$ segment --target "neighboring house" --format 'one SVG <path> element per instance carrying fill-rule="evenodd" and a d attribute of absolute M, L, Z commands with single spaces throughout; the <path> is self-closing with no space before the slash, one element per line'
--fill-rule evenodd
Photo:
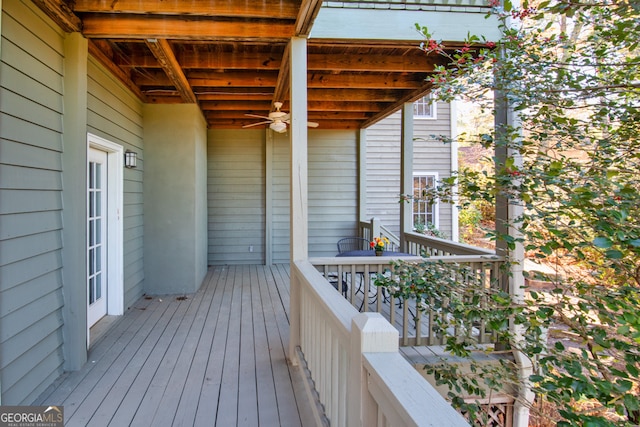
<path fill-rule="evenodd" d="M 401 113 L 397 112 L 367 129 L 367 202 L 366 219 L 373 217 L 379 218 L 384 226 L 396 235 L 400 235 L 400 173 Z M 441 102 L 432 102 L 431 96 L 425 96 L 414 103 L 413 140 L 413 170 L 414 194 L 420 196 L 426 190 L 435 186 L 439 180 L 451 176 L 451 172 L 457 169 L 457 143 L 442 142 L 439 137 L 450 138 L 456 135 L 456 124 L 455 105 Z M 425 200 L 411 204 L 413 227 L 430 224 L 453 241 L 458 241 L 457 222 L 457 208 L 451 204 L 441 203 L 428 204 Z"/>
<path fill-rule="evenodd" d="M 79 369 L 87 360 L 87 349 L 91 346 L 90 326 L 105 314 L 120 315 L 144 294 L 187 293 L 197 291 L 210 264 L 287 263 L 298 257 L 335 255 L 337 239 L 357 233 L 359 216 L 359 126 L 368 126 L 381 119 L 359 113 L 339 124 L 327 113 L 309 113 L 309 120 L 321 121 L 320 127 L 302 135 L 293 115 L 292 131 L 282 134 L 260 129 L 242 129 L 244 111 L 231 118 L 223 117 L 233 109 L 216 106 L 216 99 L 184 102 L 165 94 L 166 89 L 152 86 L 145 94 L 138 86 L 153 74 L 164 86 L 169 79 L 155 60 L 152 68 L 129 80 L 121 72 L 125 67 L 142 68 L 149 58 L 117 52 L 105 61 L 106 41 L 88 42 L 85 32 L 97 37 L 106 28 L 124 41 L 134 36 L 117 26 L 100 27 L 99 13 L 89 13 L 82 32 L 66 1 L 60 9 L 46 9 L 61 2 L 5 0 L 1 2 L 0 81 L 0 402 L 4 405 L 30 404 L 65 371 Z M 480 5 L 458 29 L 446 15 L 457 7 L 458 2 L 439 11 L 433 1 L 419 12 L 427 15 L 408 17 L 402 25 L 436 16 L 433 25 L 451 29 L 450 38 L 462 40 L 471 29 L 487 30 L 494 39 L 498 27 L 485 21 Z M 330 14 L 320 12 L 312 37 L 335 40 L 335 32 L 350 29 L 332 16 L 345 16 L 359 25 L 353 31 L 376 29 L 375 20 L 380 18 L 372 8 L 342 10 L 342 5 Z M 447 147 L 433 146 L 433 151 L 416 151 L 416 159 L 423 154 L 432 161 L 435 151 L 442 155 L 443 164 L 416 162 L 415 171 L 424 176 L 449 174 L 453 161 Z M 294 78 L 288 95 L 293 106 L 311 104 L 325 102 L 310 99 L 323 88 L 308 89 Z M 441 230 L 455 235 L 451 209 L 440 205 L 432 217 Z M 367 151 L 373 164 L 377 129 L 384 129 L 386 121 L 371 127 Z M 307 150 L 308 170 L 290 169 L 302 146 Z M 173 68 L 175 91 L 188 97 L 190 89 Z M 428 90 L 422 80 L 399 82 L 418 94 Z M 306 39 L 286 26 L 283 37 L 295 38 L 296 47 Z M 295 50 L 290 61 L 293 77 L 303 62 Z M 137 167 L 125 167 L 125 152 L 137 153 Z M 406 94 L 387 91 L 384 95 L 400 106 Z M 395 20 L 384 35 L 390 39 L 401 32 Z M 387 104 L 362 101 L 363 109 L 379 104 L 377 113 L 384 114 Z M 437 117 L 447 122 L 448 108 L 438 104 Z M 150 37 L 138 41 L 153 50 L 158 40 Z M 279 67 L 269 73 L 265 81 L 276 81 Z M 369 188 L 368 207 L 374 207 L 377 201 Z M 319 43 L 314 57 L 322 56 L 324 47 Z M 239 96 L 250 89 L 242 88 L 232 95 Z M 276 33 L 277 27 L 266 26 L 264 30 Z M 360 97 L 368 88 L 353 91 Z M 378 159 L 389 159 L 387 149 Z M 416 118 L 416 137 L 421 126 Z M 309 229 L 299 225 L 302 217 Z M 111 60 L 121 65 L 104 65 Z"/>

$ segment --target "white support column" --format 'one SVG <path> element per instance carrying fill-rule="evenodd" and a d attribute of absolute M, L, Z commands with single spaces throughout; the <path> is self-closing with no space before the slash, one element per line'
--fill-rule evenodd
<path fill-rule="evenodd" d="M 273 265 L 273 176 L 274 170 L 273 166 L 274 150 L 274 131 L 267 129 L 266 131 L 265 156 L 265 239 L 264 243 L 265 251 L 265 265 Z"/>
<path fill-rule="evenodd" d="M 289 358 L 292 365 L 299 365 L 296 348 L 300 345 L 300 280 L 294 267 L 294 263 L 299 260 L 306 260 L 308 256 L 308 153 L 307 122 L 307 42 L 305 38 L 293 37 L 290 44 L 290 68 L 291 96 L 290 109 L 291 113 L 290 140 L 290 150 L 291 154 L 290 163 L 290 257 L 291 269 L 290 292 L 290 325 Z"/>
<path fill-rule="evenodd" d="M 413 194 L 413 103 L 405 103 L 402 110 L 401 148 L 400 183 L 400 193 L 404 195 Z M 411 231 L 412 225 L 412 212 L 410 203 L 402 202 L 400 205 L 400 244 L 401 250 L 406 250 L 405 245 L 404 232 Z"/>
<path fill-rule="evenodd" d="M 358 215 L 357 222 L 364 220 L 367 216 L 367 172 L 366 168 L 367 164 L 367 133 L 366 129 L 361 129 L 358 136 L 358 211 Z"/>
<path fill-rule="evenodd" d="M 290 139 L 291 157 L 290 164 L 291 168 L 290 209 L 290 232 L 291 262 L 308 259 L 308 150 L 307 125 L 307 38 L 293 37 L 290 44 L 290 65 L 291 99 L 290 106 L 291 114 Z"/>
<path fill-rule="evenodd" d="M 451 155 L 451 171 L 458 171 L 459 167 L 458 162 L 458 152 L 459 146 L 457 136 L 457 101 L 455 100 L 450 102 L 450 109 Z M 452 229 L 451 236 L 451 240 L 457 242 L 459 241 L 459 212 L 457 200 L 458 200 L 457 191 L 457 185 L 454 189 L 454 197 L 455 203 L 450 204 L 451 210 L 451 218 L 452 216 L 451 225 Z"/>
<path fill-rule="evenodd" d="M 496 232 L 500 234 L 507 234 L 516 239 L 515 248 L 509 250 L 505 241 L 501 239 L 497 240 L 496 251 L 499 255 L 508 257 L 511 262 L 509 275 L 505 275 L 504 279 L 509 287 L 508 291 L 517 302 L 524 302 L 524 286 L 523 265 L 525 256 L 524 245 L 517 240 L 522 236 L 514 225 L 514 221 L 522 216 L 524 209 L 521 201 L 513 200 L 500 191 L 496 194 Z M 513 158 L 515 165 L 520 166 L 522 162 L 521 154 L 516 150 L 499 142 L 505 140 L 503 136 L 507 128 L 519 128 L 519 119 L 517 114 L 510 106 L 502 92 L 496 91 L 494 96 L 495 102 L 495 127 L 497 143 L 495 149 L 496 168 L 498 169 L 504 166 L 507 158 Z M 531 361 L 522 352 L 514 351 L 514 356 L 519 372 L 520 385 L 519 396 L 514 404 L 513 427 L 524 427 L 528 426 L 530 412 L 529 408 L 535 397 L 529 386 L 528 378 L 533 373 Z M 518 335 L 520 331 L 514 328 L 514 332 Z"/>
<path fill-rule="evenodd" d="M 377 405 L 368 390 L 366 371 L 363 366 L 362 354 L 366 352 L 398 352 L 399 332 L 379 313 L 361 313 L 352 318 L 351 329 L 351 345 L 349 379 L 347 389 L 348 426 L 372 426 L 377 425 Z"/>

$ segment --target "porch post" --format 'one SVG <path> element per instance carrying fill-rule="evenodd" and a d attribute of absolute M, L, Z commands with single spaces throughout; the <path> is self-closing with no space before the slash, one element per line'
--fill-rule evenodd
<path fill-rule="evenodd" d="M 413 103 L 405 103 L 402 108 L 401 149 L 400 182 L 400 194 L 405 195 L 413 195 Z M 400 205 L 400 246 L 401 250 L 406 250 L 404 232 L 411 231 L 412 223 L 412 208 L 411 203 L 402 202 Z"/>
<path fill-rule="evenodd" d="M 64 370 L 71 371 L 80 369 L 87 360 L 87 241 L 86 226 L 87 186 L 87 94 L 88 41 L 80 33 L 76 32 L 68 35 L 64 42 L 64 84 L 65 88 L 63 125 L 64 129 L 63 141 L 64 147 L 62 157 L 64 165 L 63 172 L 63 182 L 65 190 L 61 193 L 64 208 L 63 221 L 63 238 L 65 243 L 62 249 L 64 294 L 63 323 L 64 347 Z"/>
<path fill-rule="evenodd" d="M 509 257 L 510 262 L 510 273 L 503 278 L 504 283 L 508 283 L 508 291 L 517 302 L 524 302 L 524 286 L 523 265 L 525 257 L 523 243 L 519 241 L 521 235 L 512 224 L 514 220 L 521 217 L 524 211 L 522 202 L 513 200 L 501 191 L 497 191 L 496 198 L 496 234 L 509 235 L 515 239 L 515 247 L 509 250 L 504 239 L 498 239 L 496 243 L 496 251 L 498 255 Z M 510 106 L 502 91 L 496 90 L 494 94 L 495 104 L 495 130 L 496 136 L 495 155 L 496 169 L 503 167 L 509 157 L 513 158 L 515 166 L 519 166 L 523 163 L 521 155 L 516 149 L 508 147 L 504 135 L 510 128 L 519 127 L 518 115 Z M 520 381 L 519 397 L 514 404 L 513 427 L 528 427 L 529 415 L 529 406 L 533 401 L 534 395 L 530 388 L 528 379 L 532 372 L 531 361 L 520 352 L 514 350 L 514 355 Z M 517 328 L 514 332 L 519 335 Z"/>
<path fill-rule="evenodd" d="M 366 168 L 367 164 L 366 160 L 367 156 L 367 133 L 366 129 L 360 129 L 358 136 L 358 212 L 358 229 L 360 229 L 359 222 L 365 220 L 367 217 L 367 183 Z"/>
<path fill-rule="evenodd" d="M 350 366 L 347 387 L 347 426 L 371 426 L 377 424 L 377 404 L 369 392 L 367 381 L 367 373 L 363 365 L 363 353 L 370 352 L 391 353 L 398 352 L 399 332 L 378 313 L 360 313 L 351 319 L 351 329 Z"/>
<path fill-rule="evenodd" d="M 300 344 L 300 282 L 294 262 L 308 259 L 308 184 L 308 158 L 307 119 L 307 39 L 300 37 L 292 37 L 290 44 L 290 90 L 291 96 L 290 109 L 291 113 L 290 140 L 290 180 L 290 259 L 291 267 L 290 296 L 290 328 L 289 355 L 290 363 L 297 366 L 299 362 L 296 349 Z"/>
<path fill-rule="evenodd" d="M 265 239 L 264 243 L 265 249 L 265 265 L 273 265 L 273 183 L 274 169 L 273 165 L 274 149 L 274 132 L 269 129 L 266 132 L 265 155 L 265 163 L 266 167 L 265 174 Z"/>
<path fill-rule="evenodd" d="M 450 128 L 451 144 L 450 142 L 451 149 L 450 153 L 451 163 L 451 171 L 459 171 L 458 158 L 458 150 L 459 146 L 457 137 L 458 133 L 457 128 L 457 101 L 454 100 L 449 103 L 450 109 Z M 456 185 L 453 192 L 454 203 L 450 204 L 452 221 L 451 222 L 452 229 L 451 234 L 451 240 L 455 242 L 459 242 L 459 218 L 458 189 Z"/>

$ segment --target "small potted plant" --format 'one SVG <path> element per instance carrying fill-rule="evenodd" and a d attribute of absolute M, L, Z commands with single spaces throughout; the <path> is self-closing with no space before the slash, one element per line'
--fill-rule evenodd
<path fill-rule="evenodd" d="M 382 256 L 385 246 L 389 244 L 389 240 L 385 237 L 375 237 L 370 243 L 370 247 L 375 251 L 375 255 L 378 256 Z"/>

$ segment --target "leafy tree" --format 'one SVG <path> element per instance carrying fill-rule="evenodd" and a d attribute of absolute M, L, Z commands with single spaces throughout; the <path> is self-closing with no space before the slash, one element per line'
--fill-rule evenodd
<path fill-rule="evenodd" d="M 497 123 L 494 131 L 481 135 L 480 143 L 500 153 L 493 171 L 460 170 L 457 175 L 440 183 L 437 196 L 447 200 L 456 185 L 461 198 L 469 203 L 479 200 L 523 206 L 523 214 L 491 233 L 499 247 L 512 251 L 521 243 L 538 260 L 557 267 L 557 274 L 544 278 L 554 284 L 547 293 L 528 290 L 526 300 L 505 299 L 504 292 L 491 292 L 472 282 L 435 286 L 417 278 L 433 275 L 434 264 L 415 267 L 401 266 L 394 284 L 381 277 L 378 284 L 391 286 L 398 295 L 409 292 L 419 296 L 430 288 L 429 301 L 446 301 L 439 308 L 451 310 L 450 323 L 480 316 L 491 316 L 487 326 L 506 347 L 526 354 L 534 368 L 528 379 L 537 399 L 549 401 L 558 409 L 553 422 L 561 426 L 633 425 L 640 423 L 640 60 L 638 53 L 640 21 L 640 3 L 636 0 L 557 0 L 522 3 L 517 9 L 508 1 L 489 0 L 492 16 L 498 18 L 504 35 L 498 41 L 469 36 L 465 46 L 447 47 L 424 27 L 417 26 L 427 39 L 421 47 L 427 55 L 443 55 L 449 59 L 449 65 L 438 68 L 431 79 L 437 96 L 444 101 L 463 96 L 484 104 L 482 108 L 495 109 L 507 103 L 517 115 L 517 120 Z M 505 363 L 501 372 L 478 366 L 474 379 L 462 378 L 453 365 L 444 365 L 434 372 L 438 380 L 451 386 L 453 402 L 462 405 L 461 392 L 482 395 L 507 383 L 520 381 L 507 373 L 512 367 Z M 450 338 L 447 342 L 452 353 L 467 356 L 473 347 L 473 340 Z M 488 312 L 478 313 L 478 297 L 491 304 Z M 486 104 L 487 93 L 495 94 L 495 101 Z M 438 267 L 438 277 L 451 277 Z M 438 333 L 446 333 L 447 325 L 442 325 Z M 472 287 L 479 296 L 469 296 Z"/>

